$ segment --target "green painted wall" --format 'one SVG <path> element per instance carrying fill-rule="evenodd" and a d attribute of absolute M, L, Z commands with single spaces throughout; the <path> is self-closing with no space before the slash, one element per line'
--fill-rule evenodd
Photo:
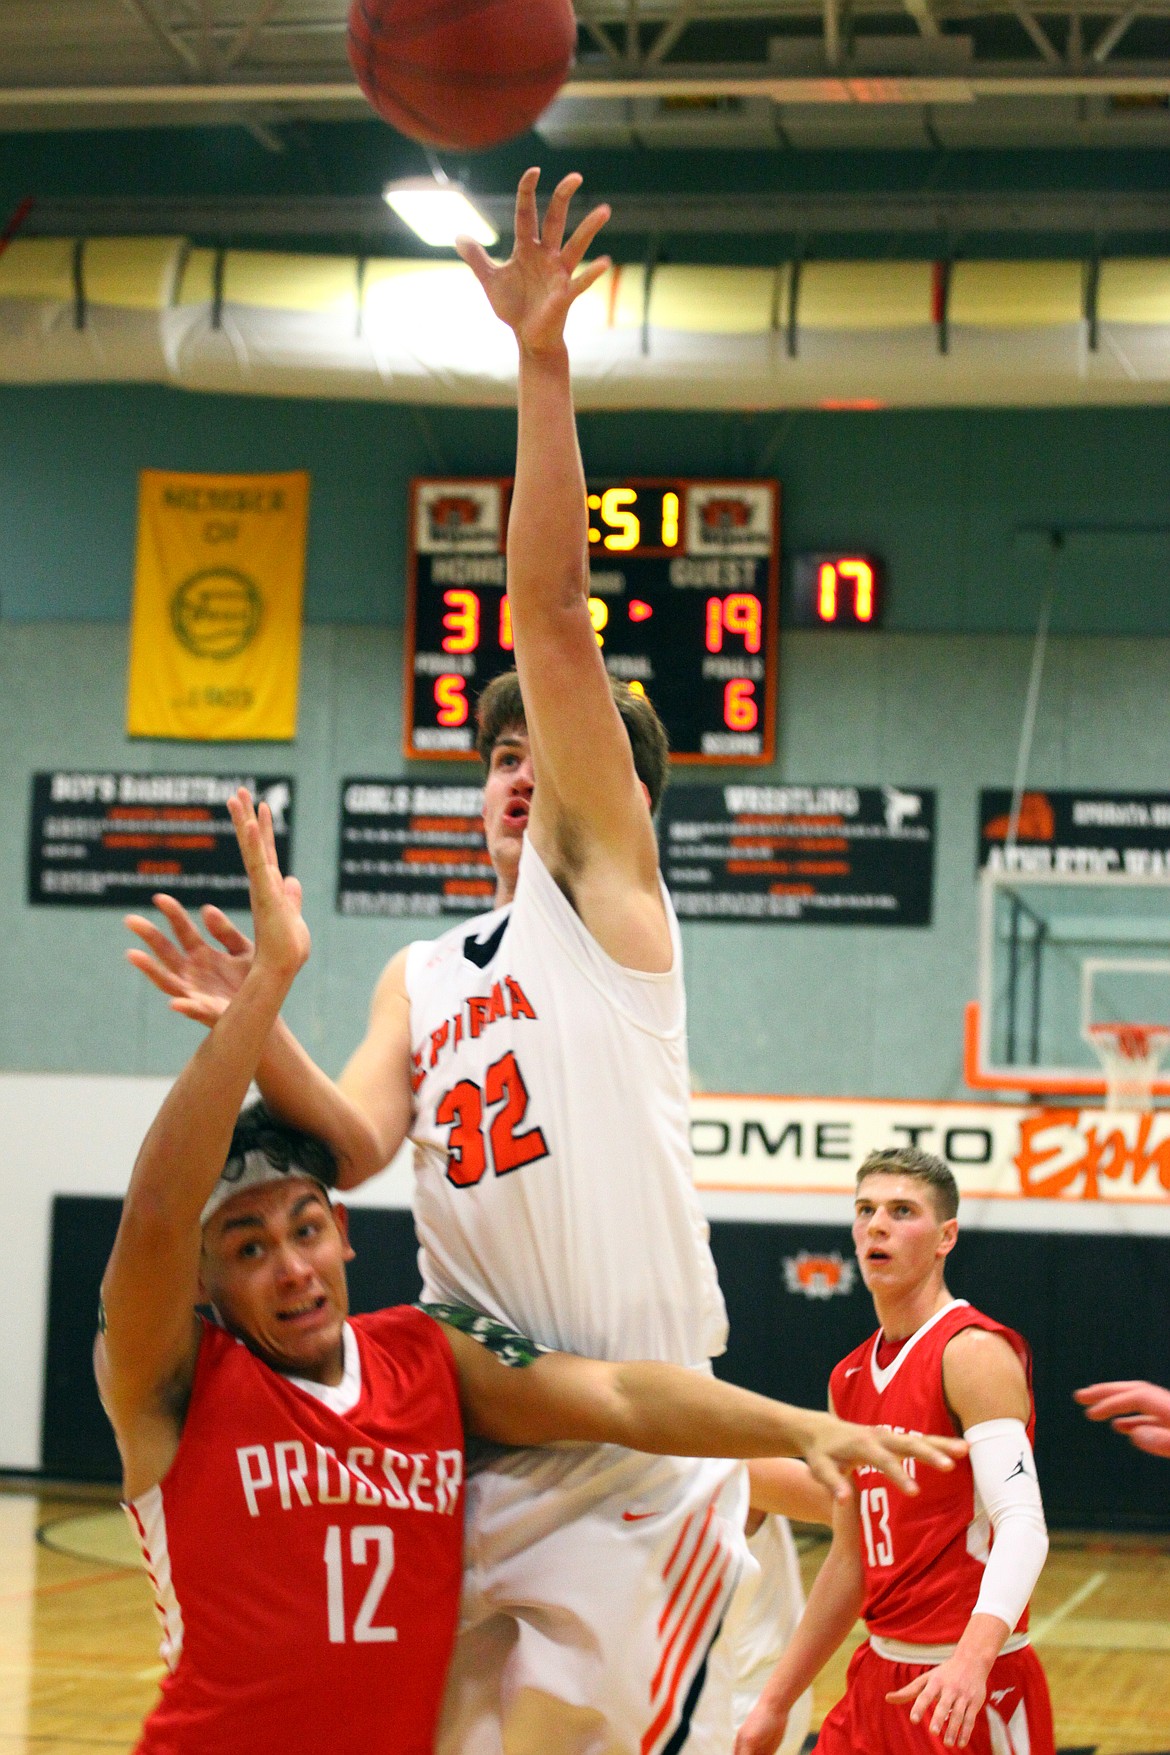
<path fill-rule="evenodd" d="M 298 780 L 296 859 L 316 944 L 289 1008 L 293 1025 L 332 1071 L 358 1039 L 377 969 L 410 933 L 387 923 L 340 920 L 331 912 L 339 782 L 347 773 L 399 773 L 404 485 L 411 472 L 507 470 L 514 433 L 509 415 L 192 396 L 158 389 L 0 389 L 0 1070 L 157 1072 L 176 1068 L 195 1036 L 120 960 L 126 937 L 115 913 L 27 908 L 22 900 L 29 774 L 48 766 L 292 770 Z M 784 485 L 787 547 L 863 544 L 884 555 L 892 575 L 889 627 L 877 636 L 790 634 L 783 639 L 778 777 L 938 786 L 941 802 L 934 926 L 923 931 L 700 924 L 686 929 L 695 1073 L 709 1089 L 959 1096 L 960 1013 L 974 986 L 975 808 L 979 786 L 1011 783 L 1037 605 L 1050 576 L 1056 585 L 1054 628 L 1030 778 L 1041 784 L 1166 790 L 1170 769 L 1170 411 L 731 416 L 590 416 L 582 424 L 587 461 L 598 472 L 776 473 Z M 133 744 L 122 733 L 136 470 L 145 467 L 312 470 L 313 495 L 299 739 L 294 746 Z M 1077 525 L 1055 560 L 1039 529 Z"/>

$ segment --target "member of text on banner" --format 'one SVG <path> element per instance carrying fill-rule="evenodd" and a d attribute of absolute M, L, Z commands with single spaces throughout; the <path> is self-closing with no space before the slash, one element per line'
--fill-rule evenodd
<path fill-rule="evenodd" d="M 140 480 L 139 514 L 129 671 L 127 729 L 131 736 L 201 740 L 288 740 L 295 736 L 309 479 L 306 473 L 236 476 L 143 471 Z"/>

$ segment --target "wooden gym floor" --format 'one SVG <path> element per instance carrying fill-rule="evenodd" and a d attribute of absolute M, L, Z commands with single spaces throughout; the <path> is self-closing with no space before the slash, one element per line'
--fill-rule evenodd
<path fill-rule="evenodd" d="M 145 1578 L 137 1568 L 128 1529 L 110 1494 L 13 1490 L 0 1491 L 0 1755 L 128 1755 L 158 1682 L 157 1633 Z M 1057 1535 L 1035 1600 L 1033 1633 L 1051 1682 L 1060 1747 L 1081 1755 L 1163 1755 L 1170 1750 L 1170 1539 Z M 817 1719 L 839 1694 L 848 1652 L 844 1652 L 818 1682 Z M 811 1537 L 802 1543 L 806 1586 L 824 1552 L 824 1542 Z"/>

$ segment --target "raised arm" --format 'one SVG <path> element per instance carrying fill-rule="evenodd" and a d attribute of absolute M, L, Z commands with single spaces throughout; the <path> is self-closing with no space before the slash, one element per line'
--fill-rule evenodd
<path fill-rule="evenodd" d="M 122 1452 L 127 1492 L 132 1496 L 161 1478 L 174 1454 L 198 1346 L 194 1313 L 199 1277 L 202 1210 L 223 1168 L 237 1115 L 281 1006 L 310 949 L 309 933 L 301 918 L 299 883 L 280 874 L 267 805 L 258 819 L 245 792 L 230 802 L 248 875 L 257 940 L 254 958 L 239 988 L 169 1092 L 142 1145 L 133 1170 L 111 1256 L 102 1283 L 102 1328 L 94 1351 L 99 1387 Z"/>
<path fill-rule="evenodd" d="M 514 253 L 505 265 L 493 264 L 481 247 L 462 239 L 459 250 L 479 279 L 497 315 L 514 330 L 519 348 L 517 465 L 508 532 L 508 587 L 517 665 L 534 759 L 535 789 L 528 831 L 542 858 L 568 885 L 584 921 L 607 950 L 638 968 L 668 967 L 669 937 L 659 901 L 654 830 L 589 615 L 589 561 L 585 480 L 577 440 L 564 325 L 571 305 L 609 266 L 604 257 L 577 271 L 610 210 L 598 206 L 564 242 L 568 206 L 582 179 L 575 174 L 560 181 L 540 226 L 536 205 L 537 169 L 526 171 L 517 190 Z"/>
<path fill-rule="evenodd" d="M 404 986 L 405 950 L 386 967 L 374 995 L 366 1036 L 337 1082 L 331 1079 L 313 1060 L 281 1018 L 275 1022 L 257 1065 L 255 1080 L 273 1112 L 292 1125 L 327 1141 L 339 1163 L 341 1188 L 353 1187 L 384 1168 L 405 1139 L 411 1116 L 409 1073 L 409 1009 Z M 171 1009 L 211 1028 L 246 978 L 255 951 L 251 942 L 220 909 L 208 905 L 201 911 L 203 932 L 177 900 L 161 893 L 152 899 L 171 931 L 169 936 L 151 918 L 133 913 L 125 923 L 141 942 L 127 951 L 127 959 L 170 1000 Z"/>

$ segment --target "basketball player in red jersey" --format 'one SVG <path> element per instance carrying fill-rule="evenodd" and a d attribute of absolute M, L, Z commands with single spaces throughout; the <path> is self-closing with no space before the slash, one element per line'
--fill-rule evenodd
<path fill-rule="evenodd" d="M 518 441 L 506 563 L 517 674 L 493 682 L 478 701 L 486 844 L 496 876 L 495 909 L 394 955 L 376 987 L 366 1037 L 334 1083 L 278 1023 L 262 1055 L 256 1080 L 274 1112 L 333 1147 L 347 1188 L 380 1171 L 409 1135 L 414 1149 L 414 1212 L 426 1299 L 467 1306 L 557 1351 L 614 1361 L 655 1359 L 703 1371 L 726 1344 L 727 1318 L 693 1175 L 681 933 L 660 875 L 653 814 L 669 766 L 666 736 L 647 698 L 611 683 L 590 617 L 587 490 L 576 433 L 566 326 L 572 306 L 607 266 L 584 258 L 609 214 L 600 206 L 570 230 L 567 211 L 581 178 L 563 178 L 539 216 L 536 169 L 518 185 L 513 253 L 500 264 L 466 242 L 461 252 L 517 344 Z M 581 1448 L 493 1454 L 467 1486 L 469 1563 L 460 1636 L 440 1743 L 446 1755 L 669 1755 L 691 1737 L 690 1755 L 725 1755 L 733 1736 L 731 1694 L 709 1659 L 747 1560 L 743 1529 L 748 1493 L 742 1468 Z M 209 945 L 176 901 L 159 899 L 177 943 L 137 916 L 130 923 L 147 947 L 130 955 L 185 1014 L 209 1023 L 248 967 L 250 945 L 220 914 L 204 911 Z"/>
<path fill-rule="evenodd" d="M 139 1153 L 104 1282 L 95 1367 L 123 1460 L 125 1496 L 155 1591 L 169 1675 L 138 1746 L 142 1755 L 431 1755 L 443 1683 L 454 1639 L 462 1574 L 463 1426 L 502 1445 L 565 1439 L 734 1457 L 801 1451 L 816 1475 L 836 1492 L 847 1491 L 840 1469 L 864 1461 L 903 1485 L 902 1455 L 951 1467 L 944 1448 L 925 1440 L 893 1440 L 824 1415 L 787 1408 L 668 1364 L 612 1365 L 536 1351 L 524 1338 L 455 1310 L 395 1309 L 347 1321 L 345 1212 L 330 1206 L 331 1155 L 320 1142 L 238 1111 L 281 1005 L 310 949 L 296 881 L 279 874 L 269 814 L 241 793 L 230 802 L 249 878 L 257 947 L 245 980 L 171 1090 Z M 218 1323 L 195 1317 L 196 1302 L 212 1306 Z"/>
<path fill-rule="evenodd" d="M 734 1755 L 774 1755 L 793 1704 L 862 1614 L 870 1636 L 851 1661 L 845 1695 L 825 1719 L 816 1747 L 819 1755 L 923 1755 L 943 1747 L 969 1747 L 979 1755 L 1054 1755 L 1052 1715 L 1044 1674 L 1027 1638 L 1027 1605 L 1047 1553 L 1047 1535 L 1032 1454 L 1033 1414 L 1029 1350 L 1022 1338 L 949 1293 L 943 1272 L 957 1235 L 958 1189 L 943 1162 L 913 1147 L 871 1154 L 858 1171 L 853 1238 L 862 1276 L 873 1297 L 880 1329 L 833 1369 L 830 1406 L 848 1418 L 878 1421 L 895 1431 L 964 1434 L 971 1449 L 949 1477 L 923 1477 L 914 1501 L 893 1497 L 865 1470 L 858 1471 L 850 1500 L 834 1505 L 833 1542 L 792 1641 L 739 1734 Z"/>

